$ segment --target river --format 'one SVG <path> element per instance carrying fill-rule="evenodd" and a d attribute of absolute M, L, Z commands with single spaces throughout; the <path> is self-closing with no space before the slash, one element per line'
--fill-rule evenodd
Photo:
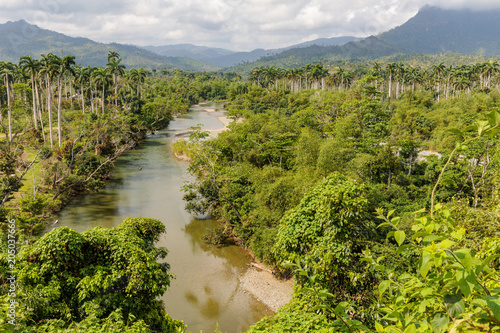
<path fill-rule="evenodd" d="M 250 259 L 243 249 L 236 246 L 215 247 L 204 244 L 200 239 L 206 230 L 216 225 L 214 220 L 197 220 L 184 210 L 183 193 L 180 188 L 192 178 L 186 171 L 188 163 L 176 159 L 172 153 L 172 145 L 176 135 L 195 125 L 203 124 L 203 129 L 215 130 L 224 126 L 216 117 L 224 115 L 225 111 L 205 112 L 204 107 L 215 108 L 221 105 L 212 104 L 201 107 L 193 106 L 188 114 L 176 118 L 167 128 L 149 136 L 138 148 L 126 153 L 117 160 L 111 181 L 97 193 L 89 194 L 74 200 L 59 213 L 57 226 L 68 226 L 80 232 L 96 226 L 114 227 L 127 217 L 146 217 L 158 219 L 166 225 L 167 234 L 163 235 L 157 246 L 165 246 L 170 251 L 166 259 L 176 277 L 168 290 L 162 297 L 168 312 L 173 318 L 183 320 L 188 326 L 188 331 L 197 332 L 213 332 L 217 324 L 222 332 L 232 333 L 245 331 L 248 327 L 263 317 L 273 314 L 268 307 L 240 288 L 238 277 L 247 270 Z"/>

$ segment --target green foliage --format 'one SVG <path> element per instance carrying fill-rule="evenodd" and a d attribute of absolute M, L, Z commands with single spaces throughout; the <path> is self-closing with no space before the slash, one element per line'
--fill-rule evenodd
<path fill-rule="evenodd" d="M 18 256 L 18 276 L 19 290 L 17 297 L 21 311 L 26 317 L 21 324 L 30 327 L 36 325 L 36 331 L 48 332 L 59 327 L 72 329 L 76 332 L 88 328 L 97 327 L 98 324 L 125 327 L 132 332 L 142 332 L 147 328 L 152 331 L 170 332 L 183 325 L 179 322 L 171 319 L 165 311 L 161 302 L 155 298 L 164 293 L 172 277 L 167 263 L 160 263 L 156 260 L 166 257 L 167 251 L 163 248 L 156 248 L 154 244 L 166 229 L 160 221 L 144 218 L 128 218 L 115 228 L 107 229 L 100 227 L 88 230 L 81 234 L 66 227 L 59 227 L 40 238 L 31 246 L 23 247 Z M 128 318 L 125 325 L 122 318 Z"/>
<path fill-rule="evenodd" d="M 382 225 L 392 226 L 396 230 L 389 233 L 387 237 L 394 237 L 398 245 L 398 254 L 411 249 L 418 253 L 420 257 L 415 270 L 399 275 L 394 275 L 391 269 L 387 271 L 387 280 L 382 281 L 378 287 L 380 298 L 381 311 L 384 315 L 376 326 L 377 332 L 429 332 L 449 332 L 453 331 L 468 332 L 476 332 L 480 331 L 497 332 L 500 326 L 499 306 L 500 290 L 495 283 L 500 276 L 498 271 L 490 264 L 500 256 L 496 253 L 490 256 L 493 242 L 489 243 L 481 257 L 475 257 L 470 249 L 456 247 L 457 243 L 461 241 L 467 230 L 457 226 L 449 210 L 440 205 L 436 205 L 433 217 L 425 215 L 423 211 L 418 212 L 412 227 L 414 234 L 410 239 L 398 227 L 399 218 L 390 218 L 393 211 L 384 216 L 382 211 L 378 212 L 380 218 L 385 221 Z M 373 263 L 375 269 L 380 269 L 369 254 L 366 260 Z"/>
<path fill-rule="evenodd" d="M 367 211 L 368 201 L 365 197 L 363 186 L 338 174 L 333 174 L 307 193 L 296 208 L 288 211 L 281 221 L 274 250 L 278 262 L 282 263 L 289 262 L 294 262 L 298 259 L 306 264 L 316 261 L 318 256 L 334 256 L 328 260 L 334 261 L 336 265 L 348 265 L 350 261 L 352 242 L 356 238 L 365 237 L 369 234 L 370 224 L 367 220 Z"/>

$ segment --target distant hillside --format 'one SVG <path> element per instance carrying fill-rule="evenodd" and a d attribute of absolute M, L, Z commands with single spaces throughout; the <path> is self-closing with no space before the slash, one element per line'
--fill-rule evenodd
<path fill-rule="evenodd" d="M 324 62 L 332 62 L 340 60 L 352 60 L 356 59 L 369 60 L 401 53 L 405 53 L 403 49 L 391 45 L 382 41 L 376 37 L 373 36 L 362 40 L 350 42 L 344 45 L 324 46 L 313 45 L 308 47 L 288 49 L 276 55 L 264 57 L 255 62 L 236 66 L 230 69 L 239 72 L 248 72 L 253 68 L 263 66 L 274 66 L 290 68 L 300 67 L 306 64 Z"/>
<path fill-rule="evenodd" d="M 213 70 L 217 67 L 193 59 L 174 57 L 167 57 L 133 46 L 114 43 L 108 44 L 98 43 L 86 38 L 78 38 L 70 37 L 60 33 L 40 28 L 21 20 L 14 22 L 8 22 L 0 25 L 0 61 L 18 62 L 21 56 L 28 55 L 39 58 L 41 54 L 53 53 L 58 55 L 69 54 L 76 56 L 76 62 L 84 66 L 105 66 L 107 62 L 107 56 L 109 49 L 118 52 L 123 60 L 122 63 L 128 67 L 161 67 L 178 68 L 186 70 Z"/>
<path fill-rule="evenodd" d="M 343 37 L 322 38 L 316 39 L 311 41 L 305 42 L 286 48 L 285 49 L 304 47 L 315 45 L 320 46 L 326 46 L 341 45 L 354 41 L 361 40 L 362 38 L 350 36 L 341 36 Z"/>
<path fill-rule="evenodd" d="M 426 6 L 419 11 L 417 15 L 404 24 L 380 35 L 380 39 L 386 42 L 416 53 L 426 53 L 457 52 L 467 54 L 496 55 L 500 54 L 500 10 L 479 11 L 463 10 L 446 10 L 435 7 Z"/>
<path fill-rule="evenodd" d="M 417 15 L 404 24 L 387 32 L 361 40 L 350 42 L 344 45 L 324 47 L 314 45 L 306 47 L 289 49 L 272 56 L 262 58 L 252 64 L 236 66 L 233 70 L 240 71 L 247 71 L 251 68 L 263 66 L 297 67 L 308 63 L 329 61 L 348 60 L 367 60 L 385 57 L 408 54 L 412 55 L 421 54 L 458 53 L 466 55 L 478 55 L 487 56 L 500 55 L 500 10 L 481 11 L 440 9 L 436 7 L 426 6 L 419 11 Z"/>
<path fill-rule="evenodd" d="M 328 46 L 345 44 L 352 41 L 359 40 L 359 38 L 350 36 L 341 37 L 322 38 L 282 48 L 274 49 L 257 49 L 247 52 L 237 52 L 225 49 L 200 46 L 189 44 L 182 44 L 158 46 L 147 46 L 143 48 L 161 55 L 187 57 L 200 60 L 222 68 L 256 61 L 263 57 L 277 55 L 287 50 L 308 47 L 313 45 L 320 46 Z"/>
<path fill-rule="evenodd" d="M 219 48 L 214 48 L 203 46 L 198 46 L 191 44 L 175 44 L 173 45 L 153 46 L 149 46 L 141 47 L 147 50 L 161 55 L 172 57 L 187 57 L 204 61 L 211 59 L 236 53 L 237 52 Z"/>

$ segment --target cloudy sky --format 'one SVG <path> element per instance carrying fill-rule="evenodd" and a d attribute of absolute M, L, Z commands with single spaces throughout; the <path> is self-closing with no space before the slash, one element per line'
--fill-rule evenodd
<path fill-rule="evenodd" d="M 22 19 L 46 29 L 54 30 L 75 37 L 86 37 L 99 42 L 114 42 L 141 45 L 161 45 L 185 43 L 243 51 L 259 48 L 272 49 L 318 38 L 352 35 L 362 37 L 382 32 L 403 23 L 416 14 L 419 8 L 427 4 L 435 5 L 445 8 L 482 8 L 500 7 L 500 0 L 283 0 L 0 0 L 0 23 Z"/>

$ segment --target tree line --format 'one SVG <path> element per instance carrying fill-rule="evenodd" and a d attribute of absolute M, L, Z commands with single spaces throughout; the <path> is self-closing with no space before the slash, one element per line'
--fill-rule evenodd
<path fill-rule="evenodd" d="M 288 89 L 295 92 L 305 89 L 347 89 L 356 81 L 366 75 L 371 75 L 378 78 L 377 88 L 389 98 L 397 98 L 407 90 L 425 89 L 433 91 L 436 95 L 437 100 L 471 92 L 472 90 L 497 89 L 500 83 L 500 67 L 497 61 L 489 61 L 472 65 L 446 66 L 441 62 L 433 65 L 429 68 L 423 68 L 419 66 L 410 66 L 400 62 L 389 63 L 384 66 L 378 62 L 373 62 L 370 69 L 366 70 L 355 69 L 350 71 L 341 66 L 335 67 L 327 67 L 320 64 L 310 64 L 297 68 L 280 68 L 272 66 L 254 68 L 250 74 L 250 80 L 263 87 L 273 87 L 277 89 Z"/>

